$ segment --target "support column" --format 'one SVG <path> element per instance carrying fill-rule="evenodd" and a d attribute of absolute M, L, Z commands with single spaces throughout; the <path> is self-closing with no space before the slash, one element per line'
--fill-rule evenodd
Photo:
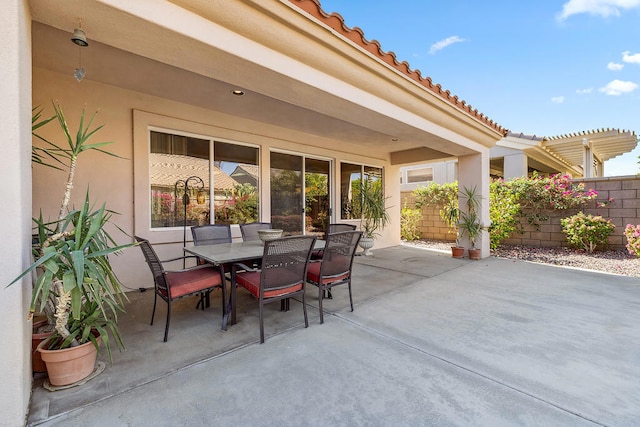
<path fill-rule="evenodd" d="M 583 138 L 583 171 L 584 178 L 593 178 L 593 159 L 594 161 L 593 155 L 592 144 L 587 138 Z"/>
<path fill-rule="evenodd" d="M 489 209 L 489 188 L 490 180 L 489 149 L 486 149 L 479 153 L 471 155 L 459 157 L 458 167 L 459 185 L 460 191 L 465 187 L 471 188 L 476 187 L 477 192 L 481 198 L 481 204 L 479 214 L 479 219 L 484 228 L 478 242 L 476 242 L 476 247 L 481 250 L 481 257 L 484 258 L 490 255 L 489 235 L 487 229 L 490 224 Z M 461 244 L 467 248 L 471 247 L 468 237 L 464 236 L 461 240 Z M 466 200 L 460 200 L 460 205 L 462 208 Z"/>
<path fill-rule="evenodd" d="M 504 179 L 507 180 L 528 176 L 528 159 L 525 153 L 518 153 L 517 154 L 505 155 L 503 159 L 504 159 Z"/>
<path fill-rule="evenodd" d="M 0 343 L 0 369 L 2 373 L 2 385 L 0 389 L 0 424 L 14 426 L 25 424 L 30 397 L 32 376 L 30 360 L 31 350 L 31 322 L 26 322 L 32 286 L 30 278 L 5 288 L 30 262 L 31 224 L 31 142 L 31 20 L 27 0 L 4 2 L 0 20 L 0 50 L 3 60 L 3 69 L 0 81 L 0 115 L 3 119 L 2 134 L 2 156 L 0 160 L 4 185 L 0 187 L 0 196 L 3 201 L 0 205 L 0 233 L 2 240 L 0 247 L 0 283 L 2 296 L 0 300 Z"/>

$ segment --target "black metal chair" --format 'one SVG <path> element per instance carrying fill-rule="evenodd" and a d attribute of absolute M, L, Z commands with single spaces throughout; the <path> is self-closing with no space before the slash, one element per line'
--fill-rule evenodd
<path fill-rule="evenodd" d="M 272 223 L 260 222 L 253 222 L 255 223 L 239 224 L 243 240 L 244 241 L 252 241 L 261 240 L 257 232 L 257 231 L 263 229 L 272 229 Z"/>
<path fill-rule="evenodd" d="M 259 301 L 260 343 L 264 343 L 264 304 L 277 301 L 284 301 L 293 296 L 301 296 L 305 323 L 305 327 L 308 327 L 308 321 L 305 294 L 305 280 L 311 252 L 316 239 L 312 236 L 291 236 L 265 242 L 261 269 L 257 270 L 238 262 L 232 266 L 232 310 L 236 309 L 235 297 L 237 286 L 242 286 Z"/>
<path fill-rule="evenodd" d="M 323 307 L 324 291 L 330 292 L 331 288 L 340 285 L 347 284 L 348 286 L 351 311 L 354 311 L 353 304 L 351 284 L 353 260 L 357 246 L 362 234 L 361 231 L 352 230 L 343 232 L 329 233 L 324 247 L 322 259 L 318 261 L 314 261 L 309 264 L 307 275 L 307 281 L 318 288 L 319 292 L 319 301 L 320 323 L 323 323 Z"/>
<path fill-rule="evenodd" d="M 333 233 L 347 231 L 352 231 L 357 229 L 356 225 L 341 223 L 335 223 L 331 224 L 328 224 L 327 228 L 326 228 L 324 236 L 324 240 L 327 240 L 327 236 Z M 312 253 L 311 259 L 314 260 L 321 259 L 323 254 L 323 250 L 317 250 Z"/>
<path fill-rule="evenodd" d="M 226 296 L 226 290 L 221 272 L 218 268 L 210 264 L 201 265 L 176 271 L 166 271 L 161 264 L 168 262 L 180 260 L 193 257 L 180 257 L 168 260 L 160 261 L 155 251 L 147 239 L 135 236 L 154 277 L 155 291 L 151 323 L 153 325 L 158 296 L 168 304 L 164 340 L 167 341 L 170 322 L 172 301 L 188 296 L 211 292 L 216 288 L 222 288 L 222 306 L 224 315 Z"/>
<path fill-rule="evenodd" d="M 228 243 L 232 242 L 231 226 L 227 224 L 210 224 L 212 225 L 193 226 L 191 229 L 193 240 L 195 246 Z"/>

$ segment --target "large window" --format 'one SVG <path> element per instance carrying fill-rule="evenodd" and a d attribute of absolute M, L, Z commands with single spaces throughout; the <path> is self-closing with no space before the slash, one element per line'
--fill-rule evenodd
<path fill-rule="evenodd" d="M 185 224 L 189 226 L 213 223 L 230 223 L 253 222 L 258 220 L 258 148 L 200 138 L 155 131 L 150 131 L 150 152 L 151 228 L 181 227 Z M 215 213 L 211 219 L 211 207 Z M 210 159 L 213 151 L 213 163 Z"/>
<path fill-rule="evenodd" d="M 346 163 L 341 163 L 341 219 L 361 219 L 361 191 L 363 180 L 368 181 L 375 186 L 382 186 L 382 168 Z"/>

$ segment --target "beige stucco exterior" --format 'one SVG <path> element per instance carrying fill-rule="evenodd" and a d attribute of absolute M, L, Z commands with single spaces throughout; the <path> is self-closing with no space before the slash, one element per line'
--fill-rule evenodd
<path fill-rule="evenodd" d="M 80 204 L 88 185 L 93 199 L 119 213 L 113 221 L 129 235 L 149 236 L 163 259 L 181 253 L 182 231 L 154 231 L 149 228 L 148 130 L 153 127 L 260 147 L 261 188 L 261 220 L 269 221 L 269 152 L 280 151 L 321 158 L 332 162 L 334 212 L 339 212 L 339 166 L 341 161 L 384 168 L 385 192 L 392 219 L 376 243 L 377 248 L 400 243 L 400 165 L 460 157 L 460 184 L 479 185 L 482 194 L 488 194 L 488 149 L 502 136 L 499 130 L 431 92 L 404 73 L 293 4 L 299 0 L 235 0 L 213 1 L 185 0 L 52 0 L 44 1 L 21 1 L 6 7 L 0 19 L 2 52 L 7 52 L 0 107 L 5 123 L 4 141 L 19 142 L 5 145 L 1 162 L 9 185 L 2 188 L 7 201 L 0 209 L 4 240 L 0 247 L 3 283 L 7 283 L 29 264 L 30 218 L 42 208 L 44 216 L 54 217 L 63 191 L 64 173 L 39 167 L 33 167 L 33 187 L 29 152 L 31 106 L 43 106 L 51 114 L 51 102 L 56 99 L 63 108 L 72 129 L 76 130 L 82 109 L 86 106 L 87 114 L 100 110 L 96 123 L 105 124 L 94 141 L 113 141 L 110 150 L 122 159 L 90 152 L 80 160 L 72 204 Z M 31 284 L 26 282 L 4 290 L 0 304 L 4 343 L 0 356 L 4 375 L 0 411 L 8 421 L 23 422 L 31 386 L 28 342 L 31 331 L 26 319 Z M 135 289 L 153 285 L 139 250 L 132 248 L 112 262 L 125 286 Z M 86 78 L 78 84 L 71 73 L 78 64 L 79 48 L 68 41 L 79 16 L 91 45 L 81 51 Z M 40 133 L 62 143 L 56 125 L 49 125 Z M 246 93 L 241 97 L 232 96 L 230 90 L 240 88 Z M 483 221 L 488 219 L 488 200 L 482 210 Z M 488 240 L 483 238 L 482 248 L 488 256 Z M 123 242 L 131 238 L 114 233 Z"/>

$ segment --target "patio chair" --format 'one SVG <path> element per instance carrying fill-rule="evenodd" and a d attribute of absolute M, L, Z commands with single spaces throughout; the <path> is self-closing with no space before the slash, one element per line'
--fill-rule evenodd
<path fill-rule="evenodd" d="M 361 231 L 352 230 L 343 232 L 329 233 L 324 247 L 322 259 L 309 264 L 307 275 L 307 281 L 318 288 L 319 292 L 319 301 L 320 323 L 323 323 L 323 307 L 324 291 L 330 292 L 331 288 L 340 285 L 347 284 L 348 286 L 351 311 L 354 311 L 351 285 L 353 260 L 357 246 L 362 234 Z"/>
<path fill-rule="evenodd" d="M 196 226 L 192 226 L 191 230 L 194 246 L 232 243 L 231 225 L 227 224 L 206 224 L 208 225 Z M 209 294 L 207 292 L 198 304 L 199 306 L 202 302 L 206 307 L 210 307 Z M 206 264 L 206 261 L 198 257 L 198 264 Z M 225 265 L 223 268 L 222 272 L 229 272 L 229 266 Z"/>
<path fill-rule="evenodd" d="M 252 222 L 254 223 L 240 224 L 240 228 L 243 240 L 244 241 L 255 241 L 260 240 L 259 236 L 257 231 L 263 229 L 271 229 L 272 227 L 271 223 L 261 222 Z"/>
<path fill-rule="evenodd" d="M 232 242 L 231 226 L 227 224 L 209 224 L 211 225 L 193 226 L 191 229 L 193 240 L 195 246 L 228 243 Z"/>
<path fill-rule="evenodd" d="M 301 296 L 305 323 L 305 327 L 308 327 L 308 321 L 305 297 L 305 280 L 311 252 L 316 239 L 312 236 L 291 236 L 265 242 L 261 269 L 257 270 L 241 263 L 237 263 L 232 266 L 232 297 L 234 301 L 232 305 L 232 310 L 236 310 L 235 297 L 237 285 L 243 287 L 252 295 L 259 300 L 260 343 L 264 343 L 264 304 L 277 301 L 283 301 L 295 296 Z"/>
<path fill-rule="evenodd" d="M 148 240 L 135 236 L 154 278 L 155 289 L 151 325 L 153 324 L 158 296 L 167 303 L 167 314 L 164 338 L 164 342 L 167 342 L 171 313 L 171 305 L 172 301 L 193 295 L 201 294 L 204 292 L 208 293 L 217 288 L 222 288 L 222 305 L 224 314 L 226 295 L 226 291 L 220 269 L 210 264 L 201 265 L 176 271 L 166 271 L 161 264 L 193 257 L 180 257 L 163 261 L 160 261 L 155 251 Z"/>
<path fill-rule="evenodd" d="M 326 228 L 324 236 L 324 240 L 328 240 L 327 239 L 328 234 L 339 232 L 356 230 L 356 225 L 341 223 L 335 223 L 331 224 L 328 224 L 327 228 Z M 321 259 L 323 254 L 323 250 L 318 250 L 313 252 L 311 258 L 312 260 Z"/>

